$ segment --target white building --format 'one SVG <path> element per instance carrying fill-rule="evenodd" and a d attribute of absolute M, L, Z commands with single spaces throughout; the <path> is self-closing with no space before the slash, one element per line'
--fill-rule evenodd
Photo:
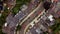
<path fill-rule="evenodd" d="M 27 5 L 24 4 L 21 8 L 21 11 L 23 11 L 27 9 Z"/>
<path fill-rule="evenodd" d="M 55 19 L 53 19 L 53 15 L 49 15 L 48 18 L 51 22 L 52 21 Z"/>

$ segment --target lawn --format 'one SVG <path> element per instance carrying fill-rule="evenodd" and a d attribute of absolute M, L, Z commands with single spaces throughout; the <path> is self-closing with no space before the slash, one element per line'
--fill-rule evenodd
<path fill-rule="evenodd" d="M 52 26 L 51 27 L 51 28 L 53 32 L 53 34 L 55 34 L 59 32 L 60 30 L 60 18 L 59 18 L 55 20 L 55 24 Z"/>

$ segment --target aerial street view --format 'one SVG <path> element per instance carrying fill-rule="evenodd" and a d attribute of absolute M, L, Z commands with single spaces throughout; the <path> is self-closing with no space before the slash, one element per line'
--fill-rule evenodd
<path fill-rule="evenodd" d="M 60 0 L 0 0 L 0 34 L 60 34 Z"/>

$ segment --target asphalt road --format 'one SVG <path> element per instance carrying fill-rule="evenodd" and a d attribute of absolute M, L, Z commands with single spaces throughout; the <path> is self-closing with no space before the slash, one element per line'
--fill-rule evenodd
<path fill-rule="evenodd" d="M 24 29 L 30 22 L 31 21 L 39 14 L 40 14 L 43 9 L 39 8 L 42 6 L 40 6 L 41 4 L 37 7 L 38 8 L 34 10 L 31 12 L 36 11 L 30 15 L 28 19 L 24 22 L 23 21 L 22 28 L 20 31 L 21 34 L 24 34 L 21 32 L 25 30 Z"/>
<path fill-rule="evenodd" d="M 29 24 L 25 27 L 25 29 L 24 33 L 26 33 L 26 30 L 28 30 L 29 25 L 32 25 L 33 22 L 34 23 L 34 21 L 33 21 L 32 20 L 31 24 Z M 55 4 L 53 8 L 51 9 L 50 10 L 50 11 L 54 11 L 58 9 L 55 9 L 59 7 Z M 35 20 L 35 23 L 37 21 L 38 24 L 38 22 L 39 21 Z M 36 34 L 36 32 L 34 33 Z M 32 31 L 33 31 L 33 30 L 32 29 Z"/>
<path fill-rule="evenodd" d="M 26 28 L 25 27 L 24 34 L 26 33 L 26 31 L 30 25 L 33 27 L 34 25 L 40 21 L 40 19 L 38 19 L 44 13 L 44 10 L 37 17 L 35 17 L 35 19 L 26 26 Z M 37 19 L 38 19 L 38 20 Z M 34 23 L 35 23 L 35 24 Z"/>
<path fill-rule="evenodd" d="M 29 15 L 31 12 L 34 13 L 32 11 L 37 7 L 40 2 L 38 2 L 39 0 L 36 1 L 32 3 L 32 1 L 28 6 L 28 8 L 22 13 L 26 14 L 26 17 L 24 17 L 25 19 L 21 21 L 23 22 L 19 23 L 21 24 L 26 20 L 28 19 L 26 19 L 28 15 L 29 17 L 31 15 Z"/>
<path fill-rule="evenodd" d="M 31 3 L 30 3 L 27 9 L 29 10 L 22 11 L 24 12 L 20 14 L 22 15 L 23 14 L 26 16 L 34 9 L 38 6 L 39 2 L 37 2 L 40 0 L 36 0 L 38 1 L 34 3 L 35 4 Z M 18 14 L 17 14 L 18 16 L 20 15 Z M 24 15 L 23 17 L 25 18 Z M 15 17 L 17 17 L 16 15 Z M 20 22 L 20 24 L 21 24 L 21 23 Z"/>

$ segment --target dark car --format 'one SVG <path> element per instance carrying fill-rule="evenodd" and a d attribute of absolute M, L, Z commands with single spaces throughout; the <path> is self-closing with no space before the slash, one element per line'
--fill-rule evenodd
<path fill-rule="evenodd" d="M 4 2 L 0 1 L 0 12 L 3 8 L 3 3 Z"/>

